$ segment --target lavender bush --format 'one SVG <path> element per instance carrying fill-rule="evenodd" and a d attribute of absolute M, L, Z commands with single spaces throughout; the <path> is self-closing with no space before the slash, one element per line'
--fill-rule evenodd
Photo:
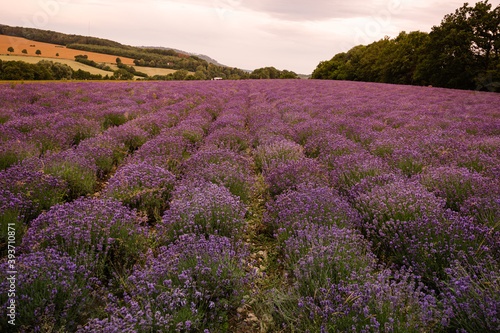
<path fill-rule="evenodd" d="M 288 291 L 281 290 L 274 291 L 272 304 L 275 317 L 285 330 L 314 331 L 420 331 L 420 329 L 430 329 L 439 324 L 442 317 L 436 297 L 421 284 L 410 273 L 394 273 L 389 270 L 376 271 L 376 259 L 370 251 L 369 246 L 357 233 L 349 229 L 339 229 L 335 227 L 324 227 L 310 226 L 285 242 L 286 264 L 290 269 L 294 283 Z"/>
<path fill-rule="evenodd" d="M 227 237 L 232 237 L 239 238 L 244 231 L 245 227 L 245 222 L 244 218 L 246 211 L 238 197 L 232 194 L 224 187 L 205 181 L 193 182 L 185 182 L 178 185 L 173 193 L 173 197 L 170 203 L 170 209 L 166 211 L 163 217 L 163 224 L 157 228 L 161 240 L 173 240 L 180 235 L 190 233 L 204 234 L 205 235 L 215 234 Z"/>
<path fill-rule="evenodd" d="M 30 158 L 5 170 L 0 171 L 0 188 L 11 193 L 5 195 L 12 195 L 17 197 L 22 202 L 23 210 L 25 209 L 25 218 L 29 220 L 35 217 L 44 210 L 48 209 L 53 205 L 62 202 L 68 191 L 66 182 L 43 172 L 43 164 L 41 160 L 37 158 Z"/>
<path fill-rule="evenodd" d="M 145 162 L 133 163 L 127 164 L 119 168 L 115 174 L 110 180 L 104 192 L 105 196 L 114 198 L 119 200 L 130 207 L 135 208 L 144 212 L 148 215 L 151 220 L 161 220 L 161 214 L 166 210 L 170 194 L 173 189 L 176 178 L 172 173 L 164 168 Z"/>
<path fill-rule="evenodd" d="M 44 172 L 65 181 L 67 184 L 69 189 L 68 198 L 72 199 L 93 193 L 97 180 L 97 169 L 93 159 L 89 159 L 72 149 L 46 157 L 44 160 Z"/>
<path fill-rule="evenodd" d="M 301 159 L 304 155 L 303 151 L 303 147 L 291 141 L 285 140 L 277 141 L 265 145 L 261 145 L 255 150 L 254 159 L 256 167 L 260 170 L 266 168 L 269 164 L 279 162 L 284 162 L 290 160 L 296 160 Z"/>
<path fill-rule="evenodd" d="M 500 195 L 500 187 L 491 179 L 486 178 L 475 172 L 472 172 L 465 168 L 442 167 L 436 168 L 429 168 L 421 175 L 420 180 L 428 189 L 446 200 L 446 207 L 456 211 L 459 211 L 463 202 L 472 196 L 489 195 L 489 196 Z"/>
<path fill-rule="evenodd" d="M 246 203 L 250 200 L 253 190 L 253 183 L 254 181 L 252 173 L 250 160 L 237 153 L 227 149 L 219 149 L 204 147 L 196 153 L 191 156 L 181 167 L 186 178 L 193 179 L 199 179 L 209 181 L 215 184 L 228 188 L 231 193 L 239 197 L 242 201 Z"/>
<path fill-rule="evenodd" d="M 99 291 L 101 287 L 98 281 L 90 277 L 88 273 L 89 266 L 85 267 L 77 264 L 76 260 L 53 249 L 19 255 L 16 259 L 16 273 L 13 281 L 10 273 L 9 262 L 5 260 L 0 261 L 0 307 L 2 314 L 0 321 L 0 327 L 3 332 L 33 332 L 62 331 L 74 331 L 79 324 L 85 323 L 87 319 L 95 310 L 95 305 L 99 300 Z M 15 286 L 15 308 L 13 317 L 6 315 L 12 313 L 10 309 L 10 291 L 12 282 Z M 10 318 L 14 318 L 15 326 L 8 323 Z"/>
<path fill-rule="evenodd" d="M 274 235 L 279 242 L 311 225 L 334 226 L 342 227 L 349 226 L 356 226 L 360 221 L 360 217 L 356 210 L 353 209 L 346 200 L 342 198 L 330 188 L 326 187 L 319 187 L 301 186 L 298 191 L 288 191 L 278 196 L 271 202 L 267 203 L 267 207 L 263 222 Z"/>
<path fill-rule="evenodd" d="M 248 249 L 240 243 L 234 244 L 229 238 L 213 235 L 207 237 L 191 234 L 180 235 L 174 243 L 157 249 L 158 255 L 148 252 L 144 266 L 137 266 L 134 272 L 123 285 L 124 297 L 123 301 L 111 296 L 106 309 L 108 317 L 101 319 L 94 319 L 78 331 L 82 332 L 111 331 L 150 331 L 171 332 L 175 331 L 194 332 L 222 329 L 228 325 L 229 314 L 242 304 L 246 286 L 253 280 L 253 274 L 245 272 L 245 259 L 249 254 Z"/>
<path fill-rule="evenodd" d="M 21 247 L 23 252 L 37 251 L 48 248 L 52 248 L 67 254 L 76 259 L 77 263 L 89 268 L 89 274 L 101 278 L 109 277 L 114 271 L 131 265 L 145 248 L 147 237 L 147 230 L 141 225 L 144 221 L 138 218 L 133 211 L 123 206 L 120 202 L 113 199 L 103 199 L 81 198 L 69 203 L 56 205 L 33 221 L 22 242 Z"/>

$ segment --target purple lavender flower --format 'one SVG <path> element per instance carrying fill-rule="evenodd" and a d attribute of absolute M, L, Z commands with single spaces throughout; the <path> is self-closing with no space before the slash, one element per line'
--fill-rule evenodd
<path fill-rule="evenodd" d="M 240 243 L 234 244 L 229 238 L 213 235 L 207 237 L 191 234 L 180 235 L 178 240 L 166 247 L 159 247 L 155 256 L 152 251 L 147 254 L 144 266 L 136 266 L 135 270 L 126 283 L 125 294 L 123 302 L 111 296 L 106 309 L 109 317 L 103 320 L 93 319 L 79 332 L 89 332 L 97 330 L 114 331 L 138 331 L 165 330 L 170 331 L 181 330 L 187 332 L 218 328 L 228 321 L 227 313 L 234 311 L 241 303 L 245 292 L 245 286 L 251 282 L 255 275 L 245 272 L 245 261 L 249 254 L 248 249 Z"/>
<path fill-rule="evenodd" d="M 346 200 L 342 198 L 331 189 L 326 187 L 316 187 L 301 186 L 298 191 L 288 191 L 278 196 L 271 202 L 267 204 L 266 210 L 263 221 L 275 234 L 278 240 L 285 239 L 306 227 L 311 225 L 336 226 L 341 227 L 357 225 L 360 221 L 360 217 L 356 210 L 352 209 Z"/>
<path fill-rule="evenodd" d="M 22 242 L 21 248 L 24 252 L 52 248 L 65 253 L 76 259 L 78 263 L 93 267 L 89 274 L 100 277 L 104 274 L 114 271 L 109 260 L 117 260 L 114 264 L 116 270 L 119 264 L 129 265 L 144 248 L 147 235 L 145 228 L 141 225 L 144 221 L 138 218 L 134 212 L 123 206 L 117 201 L 113 199 L 103 199 L 81 198 L 69 203 L 56 205 L 33 221 Z"/>
<path fill-rule="evenodd" d="M 10 273 L 9 263 L 6 258 L 0 262 L 0 308 L 3 315 L 0 321 L 3 332 L 17 332 L 19 328 L 24 332 L 41 332 L 48 327 L 54 329 L 75 330 L 77 325 L 85 323 L 86 319 L 95 309 L 95 303 L 98 298 L 99 284 L 97 280 L 88 277 L 88 270 L 92 266 L 86 267 L 78 265 L 76 260 L 53 249 L 48 249 L 44 251 L 18 255 L 15 264 L 15 273 Z M 15 327 L 6 322 L 11 319 L 6 315 L 11 312 L 11 300 L 14 300 Z"/>
<path fill-rule="evenodd" d="M 230 193 L 227 188 L 205 181 L 199 181 L 195 182 L 185 182 L 178 185 L 173 194 L 173 198 L 170 203 L 170 209 L 166 211 L 163 217 L 163 225 L 158 227 L 158 231 L 160 239 L 164 240 L 172 240 L 179 235 L 189 233 L 206 234 L 204 235 L 217 234 L 222 236 L 239 238 L 244 231 L 245 225 L 244 217 L 246 212 L 238 197 Z"/>
<path fill-rule="evenodd" d="M 151 220 L 160 220 L 161 214 L 166 208 L 170 194 L 173 189 L 176 178 L 172 173 L 164 168 L 145 162 L 138 163 L 129 163 L 119 168 L 115 174 L 110 180 L 103 194 L 108 197 L 112 197 L 121 201 L 125 204 L 132 208 L 136 208 L 147 213 Z"/>
<path fill-rule="evenodd" d="M 249 201 L 253 191 L 252 187 L 254 182 L 250 161 L 251 160 L 231 150 L 206 147 L 197 152 L 188 159 L 181 167 L 183 171 L 185 178 L 206 180 L 218 185 L 227 187 L 231 193 L 239 197 L 245 203 Z"/>
<path fill-rule="evenodd" d="M 97 180 L 97 170 L 95 162 L 93 159 L 89 159 L 84 156 L 79 154 L 77 150 L 71 149 L 63 152 L 48 156 L 44 160 L 44 172 L 65 181 L 68 185 L 69 190 L 68 197 L 71 198 L 75 198 L 93 193 Z"/>

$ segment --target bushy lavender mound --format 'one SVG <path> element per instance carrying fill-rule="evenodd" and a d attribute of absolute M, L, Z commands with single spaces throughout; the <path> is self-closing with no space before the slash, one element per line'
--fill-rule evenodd
<path fill-rule="evenodd" d="M 39 145 L 35 143 L 23 140 L 16 139 L 12 140 L 0 141 L 0 170 L 3 170 L 29 157 L 38 157 L 40 150 Z"/>
<path fill-rule="evenodd" d="M 451 216 L 439 218 L 426 216 L 410 221 L 387 221 L 385 229 L 379 232 L 380 242 L 379 249 L 395 263 L 401 265 L 412 268 L 416 274 L 423 276 L 429 284 L 434 284 L 436 278 L 443 281 L 447 279 L 445 272 L 456 259 L 463 264 L 476 262 L 480 264 L 497 262 L 500 254 L 500 235 L 498 231 L 494 231 L 486 226 L 475 223 L 470 217 L 462 217 L 452 214 Z"/>
<path fill-rule="evenodd" d="M 243 151 L 253 144 L 253 136 L 244 130 L 235 128 L 231 126 L 220 128 L 215 130 L 208 135 L 207 136 L 204 141 L 205 144 L 220 148 L 226 148 L 231 149 L 237 151 Z"/>
<path fill-rule="evenodd" d="M 5 257 L 0 263 L 0 308 L 3 315 L 0 320 L 0 326 L 3 332 L 43 332 L 55 330 L 63 330 L 72 331 L 76 330 L 77 325 L 85 323 L 89 316 L 95 309 L 94 307 L 99 298 L 98 293 L 100 286 L 99 281 L 92 278 L 88 271 L 92 266 L 80 266 L 75 259 L 54 249 L 48 249 L 43 251 L 17 255 L 15 262 L 15 274 L 9 273 L 12 269 Z M 16 296 L 15 319 L 16 326 L 7 323 L 12 317 L 8 317 L 10 303 L 8 297 L 13 289 Z"/>
<path fill-rule="evenodd" d="M 205 180 L 224 187 L 228 188 L 231 193 L 239 197 L 244 202 L 248 202 L 252 194 L 252 190 L 254 179 L 251 165 L 249 159 L 235 152 L 228 149 L 213 148 L 209 147 L 204 147 L 193 155 L 181 166 L 185 178 Z"/>
<path fill-rule="evenodd" d="M 29 158 L 5 170 L 0 171 L 0 188 L 11 193 L 5 195 L 18 197 L 16 199 L 21 201 L 25 211 L 24 218 L 31 219 L 35 217 L 44 210 L 48 209 L 53 205 L 62 202 L 68 191 L 67 183 L 63 180 L 43 172 L 43 162 L 37 158 Z"/>
<path fill-rule="evenodd" d="M 262 144 L 258 146 L 255 150 L 254 155 L 254 159 L 256 167 L 261 170 L 266 169 L 271 164 L 275 164 L 278 162 L 283 162 L 291 160 L 296 160 L 300 159 L 304 157 L 303 147 L 290 140 L 278 140 L 266 144 Z"/>
<path fill-rule="evenodd" d="M 324 162 L 338 179 L 338 187 L 341 192 L 348 192 L 354 186 L 367 177 L 373 177 L 383 175 L 383 174 L 393 172 L 387 163 L 386 163 L 380 158 L 366 152 L 361 152 L 359 153 L 345 154 L 337 156 L 333 155 L 327 155 L 330 157 L 323 158 Z"/>
<path fill-rule="evenodd" d="M 470 332 L 494 332 L 500 330 L 500 285 L 498 282 L 500 278 L 500 268 L 498 264 L 487 263 L 477 264 L 472 266 L 455 261 L 446 271 L 449 281 L 442 286 L 444 296 L 443 298 L 444 306 L 449 315 L 449 319 L 448 326 L 452 329 L 463 330 Z"/>
<path fill-rule="evenodd" d="M 466 168 L 462 168 L 444 166 L 435 168 L 428 168 L 419 177 L 420 182 L 425 185 L 428 189 L 446 200 L 446 207 L 456 211 L 460 211 L 463 202 L 474 196 L 479 196 L 500 197 L 500 188 L 497 182 L 490 178 L 485 177 L 476 172 L 472 172 Z"/>
<path fill-rule="evenodd" d="M 369 192 L 361 193 L 355 200 L 354 205 L 363 217 L 364 221 L 362 228 L 369 237 L 376 237 L 379 232 L 385 229 L 385 223 L 388 221 L 400 220 L 398 221 L 411 221 L 423 216 L 441 216 L 444 212 L 445 201 L 437 197 L 418 182 L 400 179 L 381 185 L 374 186 Z"/>
<path fill-rule="evenodd" d="M 280 194 L 287 190 L 294 190 L 302 184 L 307 184 L 313 186 L 332 185 L 336 182 L 336 178 L 331 176 L 327 169 L 323 165 L 319 164 L 316 160 L 307 158 L 303 158 L 295 160 L 287 160 L 283 161 L 277 160 L 273 160 L 266 164 L 266 167 L 263 173 L 265 180 L 269 187 L 269 191 L 271 195 L 275 196 Z"/>
<path fill-rule="evenodd" d="M 168 200 L 175 184 L 176 178 L 172 173 L 163 167 L 152 164 L 147 162 L 131 163 L 127 164 L 119 168 L 115 174 L 110 180 L 103 194 L 104 196 L 114 198 L 133 208 L 143 211 L 152 219 L 160 219 L 161 215 L 165 210 L 168 204 Z"/>
<path fill-rule="evenodd" d="M 47 248 L 51 248 L 67 254 L 74 258 L 78 263 L 89 267 L 89 274 L 94 276 L 103 277 L 121 266 L 130 266 L 145 248 L 147 231 L 142 225 L 144 221 L 138 218 L 135 213 L 114 199 L 103 199 L 81 198 L 69 203 L 56 205 L 33 221 L 24 238 L 21 247 L 23 252 L 39 251 Z"/>
<path fill-rule="evenodd" d="M 284 263 L 292 275 L 294 283 L 285 294 L 282 290 L 274 292 L 273 312 L 276 320 L 282 323 L 282 328 L 287 330 L 338 331 L 414 331 L 429 329 L 439 324 L 442 317 L 436 296 L 430 292 L 411 274 L 377 269 L 375 256 L 370 252 L 368 243 L 357 233 L 350 229 L 340 229 L 336 226 L 330 227 L 311 225 L 286 241 L 284 246 L 285 258 Z"/>
<path fill-rule="evenodd" d="M 52 175 L 57 178 L 65 181 L 69 188 L 68 197 L 69 199 L 73 199 L 93 193 L 97 182 L 97 167 L 94 160 L 88 158 L 74 149 L 70 149 L 65 151 L 48 156 L 43 160 L 44 164 L 44 172 Z"/>
<path fill-rule="evenodd" d="M 171 171 L 178 174 L 181 170 L 181 165 L 188 156 L 192 153 L 193 147 L 189 140 L 181 136 L 169 135 L 162 133 L 153 139 L 148 141 L 135 152 L 130 158 L 129 163 L 141 162 L 146 160 L 153 164 L 166 167 Z"/>
<path fill-rule="evenodd" d="M 159 238 L 163 241 L 173 240 L 180 235 L 190 233 L 194 233 L 207 236 L 211 234 L 237 238 L 241 237 L 245 227 L 245 216 L 246 210 L 237 196 L 231 194 L 227 188 L 205 181 L 199 181 L 197 182 L 184 182 L 179 184 L 173 193 L 173 197 L 170 203 L 170 207 L 163 216 L 162 224 L 157 228 Z"/>
<path fill-rule="evenodd" d="M 311 224 L 326 226 L 336 226 L 341 227 L 358 225 L 360 222 L 360 216 L 356 210 L 352 208 L 348 202 L 342 198 L 333 190 L 327 187 L 313 187 L 301 185 L 297 191 L 288 191 L 276 197 L 273 201 L 268 203 L 265 215 L 263 221 L 279 240 L 286 239 L 289 235 L 293 235 Z"/>
<path fill-rule="evenodd" d="M 218 330 L 226 325 L 230 313 L 243 303 L 244 285 L 252 282 L 254 275 L 245 271 L 245 261 L 249 254 L 248 249 L 240 243 L 236 243 L 225 237 L 213 235 L 207 237 L 193 234 L 184 234 L 168 246 L 158 248 L 156 255 L 150 252 L 146 255 L 144 266 L 137 266 L 124 285 L 125 296 L 122 302 L 110 295 L 106 310 L 108 316 L 103 319 L 94 319 L 78 331 L 83 332 L 105 331 L 110 332 L 154 331 L 171 332 L 177 331 L 188 332 L 198 332 L 208 329 Z"/>

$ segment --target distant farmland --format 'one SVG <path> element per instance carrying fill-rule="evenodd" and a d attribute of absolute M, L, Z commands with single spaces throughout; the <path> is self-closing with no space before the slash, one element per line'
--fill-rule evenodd
<path fill-rule="evenodd" d="M 35 56 L 36 49 L 41 51 L 41 56 L 50 58 L 74 60 L 76 55 L 88 55 L 89 60 L 92 60 L 96 62 L 115 63 L 117 56 L 84 51 L 80 50 L 69 49 L 61 45 L 32 41 L 24 38 L 0 35 L 0 54 L 10 54 L 6 49 L 12 46 L 14 50 L 11 54 L 16 55 L 25 56 L 23 55 Z M 124 57 L 119 57 L 125 65 L 133 65 L 133 59 Z M 23 48 L 27 50 L 27 54 L 22 53 Z"/>

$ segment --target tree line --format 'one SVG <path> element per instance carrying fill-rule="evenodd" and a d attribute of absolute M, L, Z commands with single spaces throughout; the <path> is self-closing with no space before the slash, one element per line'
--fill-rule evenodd
<path fill-rule="evenodd" d="M 81 70 L 74 71 L 70 66 L 61 63 L 44 60 L 40 61 L 36 64 L 32 64 L 21 61 L 4 61 L 0 60 L 0 80 L 91 80 L 114 79 L 120 79 L 109 75 L 103 76 L 99 74 L 92 74 L 89 72 Z"/>
<path fill-rule="evenodd" d="M 467 3 L 451 14 L 446 15 L 439 26 L 433 26 L 430 33 L 416 31 L 408 33 L 403 31 L 395 38 L 385 38 L 368 45 L 358 45 L 346 52 L 337 54 L 330 60 L 320 62 L 312 74 L 312 79 L 327 79 L 378 82 L 414 85 L 430 85 L 440 87 L 483 90 L 500 92 L 500 5 L 495 8 L 486 0 L 471 6 Z"/>

